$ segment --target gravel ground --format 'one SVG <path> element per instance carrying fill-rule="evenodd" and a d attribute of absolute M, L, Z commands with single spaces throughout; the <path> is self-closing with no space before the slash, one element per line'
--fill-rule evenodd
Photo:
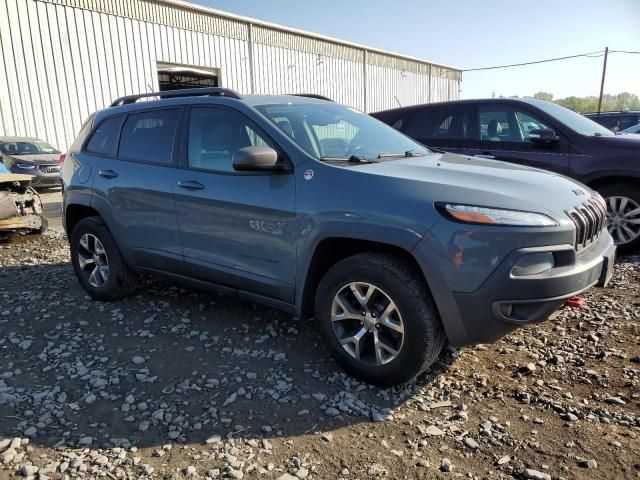
<path fill-rule="evenodd" d="M 296 322 L 283 313 L 220 296 L 149 279 L 128 299 L 111 303 L 92 302 L 72 275 L 65 238 L 55 231 L 41 237 L 25 237 L 0 246 L 0 478 L 129 478 L 402 479 L 428 478 L 607 479 L 640 478 L 640 258 L 620 258 L 610 287 L 589 292 L 582 310 L 565 310 L 555 321 L 518 331 L 493 345 L 446 351 L 436 366 L 409 386 L 386 390 L 373 388 L 343 374 L 326 353 L 312 322 Z"/>

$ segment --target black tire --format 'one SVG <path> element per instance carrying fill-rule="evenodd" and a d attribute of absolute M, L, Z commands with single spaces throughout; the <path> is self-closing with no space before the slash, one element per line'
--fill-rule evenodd
<path fill-rule="evenodd" d="M 116 300 L 128 296 L 135 290 L 137 283 L 137 277 L 129 268 L 122 257 L 109 230 L 99 217 L 88 217 L 79 221 L 74 227 L 70 237 L 70 245 L 71 261 L 78 280 L 93 300 L 106 301 Z M 109 272 L 106 279 L 102 285 L 98 286 L 91 285 L 86 275 L 81 268 L 79 258 L 80 240 L 84 234 L 90 234 L 98 239 L 104 248 L 108 260 Z"/>
<path fill-rule="evenodd" d="M 316 294 L 315 311 L 320 330 L 330 351 L 339 364 L 350 374 L 369 383 L 384 387 L 401 384 L 414 378 L 435 362 L 442 350 L 446 340 L 444 330 L 427 285 L 421 275 L 397 257 L 391 255 L 375 253 L 363 253 L 342 260 L 329 269 L 321 281 Z M 334 297 L 343 287 L 352 282 L 366 282 L 382 289 L 396 305 L 404 323 L 404 340 L 397 356 L 387 363 L 380 365 L 371 365 L 355 358 L 342 347 L 334 330 L 331 318 L 331 310 Z"/>
<path fill-rule="evenodd" d="M 636 205 L 640 205 L 640 187 L 630 184 L 620 183 L 622 184 L 611 184 L 598 189 L 598 192 L 604 197 L 607 204 L 607 208 L 609 208 L 608 197 L 625 197 L 633 201 Z M 640 235 L 633 240 L 625 243 L 617 243 L 617 251 L 622 254 L 628 254 L 637 253 L 640 249 Z M 616 236 L 614 231 L 614 240 L 616 240 Z"/>

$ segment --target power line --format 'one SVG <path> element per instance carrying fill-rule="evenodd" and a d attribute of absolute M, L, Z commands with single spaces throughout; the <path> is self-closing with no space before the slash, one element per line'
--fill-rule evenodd
<path fill-rule="evenodd" d="M 552 62 L 583 57 L 592 58 L 596 58 L 604 56 L 604 50 L 600 51 L 590 52 L 567 56 L 527 62 L 512 64 L 484 67 L 465 69 L 461 72 L 466 72 L 498 69 L 515 67 L 531 65 Z M 609 50 L 609 53 L 640 54 L 640 51 Z"/>

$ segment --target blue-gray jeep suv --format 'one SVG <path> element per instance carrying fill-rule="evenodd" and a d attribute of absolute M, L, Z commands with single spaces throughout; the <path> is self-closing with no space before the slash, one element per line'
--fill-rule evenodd
<path fill-rule="evenodd" d="M 494 341 L 519 326 L 549 319 L 574 295 L 611 277 L 615 248 L 607 231 L 603 198 L 585 186 L 562 176 L 526 167 L 453 154 L 434 153 L 376 119 L 348 107 L 309 96 L 240 96 L 231 90 L 216 88 L 165 92 L 124 97 L 88 119 L 68 153 L 63 167 L 64 221 L 70 244 L 72 263 L 80 283 L 94 300 L 113 300 L 134 292 L 137 273 L 156 273 L 201 287 L 218 289 L 244 299 L 283 309 L 299 317 L 315 317 L 332 354 L 348 372 L 383 387 L 411 379 L 436 360 L 446 341 L 455 346 Z"/>

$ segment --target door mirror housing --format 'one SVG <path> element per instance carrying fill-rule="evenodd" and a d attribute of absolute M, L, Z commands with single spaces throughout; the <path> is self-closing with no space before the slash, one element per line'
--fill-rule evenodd
<path fill-rule="evenodd" d="M 530 131 L 527 138 L 530 142 L 538 144 L 549 144 L 555 142 L 559 140 L 554 130 L 547 128 L 542 129 L 535 129 Z"/>
<path fill-rule="evenodd" d="M 272 148 L 267 146 L 251 146 L 238 149 L 234 152 L 232 162 L 233 168 L 238 171 L 274 171 L 281 170 L 282 166 L 278 161 L 278 152 Z"/>

